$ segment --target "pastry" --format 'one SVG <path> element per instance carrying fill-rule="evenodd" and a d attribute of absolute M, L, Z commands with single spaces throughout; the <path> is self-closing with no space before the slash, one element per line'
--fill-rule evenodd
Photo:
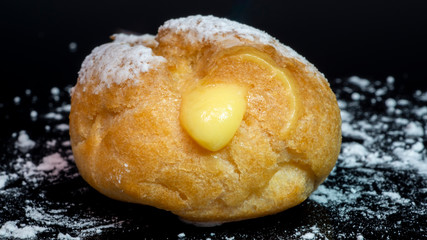
<path fill-rule="evenodd" d="M 94 188 L 107 196 L 117 200 L 148 205 L 170 211 L 187 221 L 205 223 L 237 221 L 277 213 L 303 202 L 329 174 L 336 162 L 341 146 L 341 120 L 336 98 L 324 76 L 304 58 L 266 33 L 243 24 L 211 16 L 192 16 L 166 21 L 155 36 L 146 34 L 141 36 L 117 34 L 112 37 L 113 41 L 95 48 L 82 64 L 77 83 L 71 94 L 70 130 L 71 142 L 76 164 L 82 177 Z"/>

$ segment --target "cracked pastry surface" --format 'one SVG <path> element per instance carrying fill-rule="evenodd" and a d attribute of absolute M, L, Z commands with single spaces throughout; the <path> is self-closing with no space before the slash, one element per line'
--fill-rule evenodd
<path fill-rule="evenodd" d="M 170 211 L 188 221 L 203 222 L 226 222 L 258 217 L 276 213 L 299 204 L 306 199 L 327 176 L 334 166 L 339 153 L 341 141 L 341 120 L 336 98 L 323 75 L 305 59 L 264 32 L 232 21 L 211 16 L 192 16 L 170 20 L 160 27 L 157 36 L 147 35 L 138 36 L 119 34 L 113 36 L 114 41 L 95 48 L 82 64 L 78 81 L 72 92 L 70 120 L 70 133 L 73 152 L 77 166 L 83 178 L 98 191 L 114 199 L 149 205 Z M 219 145 L 214 144 L 218 137 L 205 136 L 197 137 L 205 128 L 217 127 L 220 137 L 225 134 L 231 135 Z M 209 119 L 197 119 L 199 109 L 212 115 Z M 202 120 L 211 122 L 193 129 L 189 127 Z M 204 100 L 204 91 L 208 91 L 213 101 Z M 230 121 L 227 116 L 236 114 L 238 110 L 243 113 Z M 226 107 L 217 106 L 216 98 L 222 99 Z M 240 96 L 224 93 L 229 89 Z M 223 87 L 227 90 L 204 90 Z M 228 122 L 231 127 L 223 127 Z"/>

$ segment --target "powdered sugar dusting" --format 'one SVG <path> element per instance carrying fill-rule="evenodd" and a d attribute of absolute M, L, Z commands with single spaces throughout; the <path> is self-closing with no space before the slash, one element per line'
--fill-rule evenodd
<path fill-rule="evenodd" d="M 67 93 L 68 87 L 64 90 L 54 87 L 47 96 L 51 100 L 47 114 L 44 110 L 37 110 L 44 118 L 32 118 L 31 114 L 27 114 L 28 122 L 35 126 L 41 126 L 42 135 L 33 133 L 34 127 L 13 132 L 10 137 L 8 146 L 0 146 L 10 155 L 3 155 L 1 159 L 0 172 L 0 239 L 65 239 L 69 240 L 84 239 L 88 237 L 101 234 L 105 231 L 119 227 L 126 222 L 122 219 L 118 221 L 116 217 L 95 216 L 89 208 L 79 203 L 79 195 L 91 189 L 80 185 L 75 191 L 61 190 L 69 184 L 75 185 L 80 177 L 74 163 L 68 132 L 67 116 L 70 110 L 69 98 Z M 26 100 L 36 97 L 31 95 L 31 91 L 27 90 L 22 98 L 22 103 L 15 109 L 26 109 L 30 112 L 40 106 Z M 17 110 L 18 116 L 22 118 L 20 110 Z M 65 97 L 66 102 L 60 102 Z M 24 105 L 30 103 L 31 107 Z M 51 129 L 50 125 L 56 126 Z M 9 156 L 5 160 L 4 156 Z"/>
<path fill-rule="evenodd" d="M 79 82 L 84 85 L 96 79 L 100 81 L 94 91 L 94 93 L 97 93 L 106 87 L 108 88 L 113 84 L 137 84 L 139 81 L 140 74 L 147 72 L 154 67 L 159 64 L 166 61 L 163 57 L 154 55 L 152 49 L 141 44 L 142 43 L 148 41 L 151 37 L 148 35 L 137 36 L 120 34 L 121 35 L 115 35 L 116 40 L 110 43 L 104 44 L 94 49 L 90 55 L 86 57 L 79 72 Z"/>
<path fill-rule="evenodd" d="M 6 221 L 0 229 L 0 236 L 8 238 L 13 238 L 24 239 L 35 238 L 39 232 L 47 231 L 45 230 L 47 229 L 43 227 L 33 226 L 25 226 L 21 227 L 17 225 L 15 221 Z"/>
<path fill-rule="evenodd" d="M 266 33 L 253 27 L 235 22 L 224 18 L 220 18 L 212 16 L 206 16 L 196 15 L 187 17 L 169 20 L 165 22 L 163 26 L 160 27 L 159 31 L 166 29 L 171 30 L 174 32 L 180 32 L 189 33 L 188 39 L 193 42 L 213 41 L 220 42 L 230 38 L 237 40 L 239 37 L 251 41 L 259 41 L 260 43 L 268 45 L 277 40 L 270 36 Z"/>
<path fill-rule="evenodd" d="M 15 147 L 20 151 L 24 153 L 28 152 L 30 150 L 35 146 L 35 142 L 29 138 L 29 137 L 25 130 L 23 130 L 19 132 L 19 135 L 17 140 L 15 143 Z"/>
<path fill-rule="evenodd" d="M 427 112 L 423 114 L 425 106 L 413 106 L 408 99 L 402 99 L 396 100 L 392 98 L 386 98 L 384 102 L 385 112 L 374 114 L 369 113 L 368 117 L 355 115 L 357 112 L 350 113 L 349 108 L 359 108 L 362 103 L 359 101 L 353 101 L 351 106 L 342 106 L 342 123 L 343 136 L 352 139 L 353 141 L 344 142 L 342 148 L 341 161 L 337 162 L 340 166 L 350 168 L 357 166 L 363 166 L 374 167 L 381 166 L 398 167 L 404 169 L 414 169 L 424 174 L 427 167 L 426 151 L 424 146 L 426 121 Z M 360 88 L 359 93 L 364 95 L 364 101 L 368 101 L 368 96 L 375 99 L 381 100 L 382 94 L 378 95 L 373 85 L 365 79 L 360 79 L 356 76 L 349 78 L 349 83 Z M 388 85 L 389 89 L 393 89 L 393 85 Z M 414 117 L 413 112 L 417 113 Z"/>
<path fill-rule="evenodd" d="M 57 237 L 58 240 L 79 240 L 82 238 L 78 237 L 72 237 L 71 235 L 67 234 L 59 233 Z"/>
<path fill-rule="evenodd" d="M 0 189 L 4 188 L 5 185 L 9 178 L 8 175 L 7 176 L 5 172 L 0 172 Z"/>
<path fill-rule="evenodd" d="M 164 31 L 170 31 L 170 33 L 185 33 L 189 41 L 193 43 L 204 42 L 213 42 L 216 44 L 221 45 L 225 44 L 229 47 L 245 43 L 245 40 L 257 44 L 268 45 L 274 47 L 282 56 L 295 59 L 302 63 L 308 67 L 308 72 L 317 72 L 317 69 L 302 56 L 289 47 L 282 44 L 276 39 L 265 32 L 244 24 L 229 20 L 224 18 L 220 18 L 212 16 L 207 16 L 195 15 L 192 16 L 168 20 L 159 28 L 159 32 Z M 161 37 L 166 39 L 170 36 L 166 35 Z"/>
<path fill-rule="evenodd" d="M 146 34 L 140 35 L 128 34 L 121 33 L 117 34 L 112 35 L 112 39 L 114 39 L 114 42 L 132 44 L 137 44 L 146 46 L 155 47 L 159 44 L 158 43 L 155 39 L 155 36 L 150 34 Z"/>
<path fill-rule="evenodd" d="M 336 217 L 347 221 L 356 228 L 365 228 L 365 221 L 374 221 L 373 231 L 382 231 L 392 224 L 393 228 L 400 229 L 411 221 L 420 222 L 427 213 L 427 202 L 418 199 L 426 199 L 425 192 L 415 189 L 408 192 L 408 185 L 426 186 L 427 172 L 426 141 L 427 113 L 424 106 L 415 104 L 408 98 L 397 98 L 391 94 L 394 89 L 394 78 L 388 77 L 385 85 L 354 76 L 349 78 L 337 92 L 341 108 L 343 139 L 342 150 L 335 168 L 326 182 L 322 185 L 310 196 L 310 200 L 314 201 L 324 207 L 335 209 Z M 363 235 L 358 235 L 342 233 L 343 238 L 356 237 L 363 240 Z M 396 215 L 403 216 L 411 216 L 409 219 L 405 217 L 396 223 L 392 221 Z M 421 232 L 426 231 L 427 227 L 424 223 Z M 358 98 L 351 97 L 357 92 Z M 418 92 L 417 96 L 422 96 L 423 92 Z M 344 184 L 336 186 L 337 181 Z M 396 181 L 396 174 L 400 180 Z"/>
<path fill-rule="evenodd" d="M 69 125 L 67 124 L 61 123 L 63 124 L 59 124 L 55 126 L 56 129 L 62 131 L 68 131 L 69 129 Z"/>
<path fill-rule="evenodd" d="M 59 153 L 54 153 L 43 158 L 41 163 L 37 166 L 35 170 L 39 171 L 48 172 L 52 175 L 58 175 L 58 174 L 69 166 L 67 162 L 63 159 Z"/>

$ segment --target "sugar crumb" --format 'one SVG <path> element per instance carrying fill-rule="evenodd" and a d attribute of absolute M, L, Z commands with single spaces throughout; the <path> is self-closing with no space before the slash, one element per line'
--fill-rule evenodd
<path fill-rule="evenodd" d="M 21 101 L 21 98 L 18 96 L 16 96 L 13 100 L 16 105 L 19 105 Z"/>
<path fill-rule="evenodd" d="M 17 140 L 15 143 L 15 147 L 20 151 L 23 153 L 25 153 L 31 150 L 36 145 L 35 141 L 31 140 L 25 130 L 21 130 L 19 133 L 19 135 Z"/>
<path fill-rule="evenodd" d="M 0 172 L 0 189 L 3 189 L 6 185 L 7 180 L 8 182 L 9 176 L 4 172 Z"/>
<path fill-rule="evenodd" d="M 78 46 L 76 42 L 70 42 L 68 46 L 69 50 L 71 53 L 75 53 L 77 50 L 77 46 Z"/>
<path fill-rule="evenodd" d="M 63 118 L 62 114 L 57 113 L 53 112 L 50 112 L 46 114 L 43 116 L 47 119 L 62 120 Z"/>
<path fill-rule="evenodd" d="M 57 125 L 56 124 L 55 129 L 56 129 L 60 131 L 65 131 L 69 130 L 69 125 L 64 123 L 62 123 Z"/>
<path fill-rule="evenodd" d="M 315 234 L 313 233 L 306 233 L 300 237 L 302 238 L 300 239 L 308 239 L 306 240 L 311 239 L 315 239 Z"/>
<path fill-rule="evenodd" d="M 23 239 L 34 238 L 36 237 L 38 233 L 46 231 L 47 229 L 43 227 L 35 226 L 27 225 L 29 226 L 21 226 L 23 227 L 17 226 L 17 221 L 8 221 L 4 223 L 0 229 L 0 235 L 1 237 Z"/>
<path fill-rule="evenodd" d="M 58 240 L 79 240 L 82 238 L 78 237 L 73 237 L 67 233 L 68 234 L 59 233 L 57 237 Z"/>

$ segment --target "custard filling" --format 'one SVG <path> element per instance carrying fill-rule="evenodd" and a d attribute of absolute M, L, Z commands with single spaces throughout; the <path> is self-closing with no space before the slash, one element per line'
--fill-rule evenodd
<path fill-rule="evenodd" d="M 297 106 L 297 99 L 293 85 L 294 79 L 288 70 L 278 67 L 276 63 L 266 54 L 251 48 L 239 48 L 230 50 L 218 58 L 215 65 L 201 81 L 189 91 L 185 92 L 182 97 L 180 120 L 181 124 L 187 133 L 202 147 L 211 151 L 217 151 L 223 148 L 230 142 L 237 131 L 245 114 L 247 106 L 249 86 L 233 80 L 233 71 L 229 72 L 224 79 L 219 79 L 214 75 L 218 68 L 225 67 L 232 68 L 232 66 L 221 66 L 225 59 L 239 64 L 250 63 L 254 63 L 270 76 L 275 81 L 279 81 L 286 90 L 287 94 L 280 97 L 285 97 L 288 106 L 285 115 L 286 121 L 280 129 L 280 137 L 285 138 L 288 131 L 296 120 Z M 256 78 L 252 83 L 257 84 Z"/>

